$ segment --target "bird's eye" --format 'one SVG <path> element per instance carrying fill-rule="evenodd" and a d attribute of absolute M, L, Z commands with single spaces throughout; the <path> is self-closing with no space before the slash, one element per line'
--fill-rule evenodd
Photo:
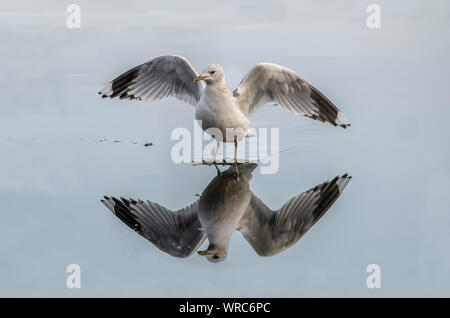
<path fill-rule="evenodd" d="M 219 256 L 215 255 L 213 255 L 213 259 L 219 259 Z"/>
<path fill-rule="evenodd" d="M 208 73 L 213 74 L 215 73 L 215 71 L 211 71 Z"/>

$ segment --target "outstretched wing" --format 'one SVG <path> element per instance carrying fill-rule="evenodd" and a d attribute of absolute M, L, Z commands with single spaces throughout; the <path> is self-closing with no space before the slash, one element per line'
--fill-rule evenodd
<path fill-rule="evenodd" d="M 262 256 L 273 256 L 285 250 L 295 244 L 325 213 L 339 196 L 352 177 L 345 175 L 340 177 L 336 177 L 331 181 L 323 183 L 311 189 L 292 198 L 288 201 L 277 211 L 272 211 L 259 199 L 254 194 L 244 217 L 241 222 L 239 230 L 258 254 Z"/>
<path fill-rule="evenodd" d="M 121 99 L 150 99 L 154 100 L 170 96 L 173 96 L 180 100 L 196 106 L 200 98 L 203 87 L 200 82 L 193 82 L 198 75 L 196 71 L 190 63 L 184 57 L 173 55 L 168 55 L 155 58 L 124 73 L 112 81 L 99 92 L 103 98 L 108 97 L 112 98 L 117 97 Z"/>
<path fill-rule="evenodd" d="M 197 203 L 175 212 L 169 210 L 158 204 L 149 201 L 118 199 L 114 197 L 106 197 L 102 201 L 115 215 L 131 228 L 147 239 L 164 252 L 176 257 L 187 257 L 194 253 L 204 240 L 206 236 L 201 228 L 201 224 L 197 216 Z"/>
<path fill-rule="evenodd" d="M 271 101 L 275 102 L 291 112 L 324 122 L 328 122 L 335 126 L 338 125 L 345 128 L 351 124 L 334 104 L 315 88 L 299 77 L 296 73 L 289 69 L 276 64 L 262 63 L 253 68 L 242 80 L 239 87 L 233 92 L 242 111 L 249 117 L 259 106 Z"/>

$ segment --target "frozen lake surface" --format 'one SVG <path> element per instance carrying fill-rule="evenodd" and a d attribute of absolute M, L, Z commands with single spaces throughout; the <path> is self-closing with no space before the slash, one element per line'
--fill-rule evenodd
<path fill-rule="evenodd" d="M 308 1 L 301 5 L 266 0 L 257 9 L 237 1 L 211 8 L 202 4 L 161 4 L 157 11 L 144 1 L 135 1 L 131 7 L 118 1 L 107 6 L 79 0 L 83 16 L 82 29 L 70 30 L 65 27 L 66 9 L 57 1 L 2 4 L 0 66 L 0 252 L 0 296 L 116 297 L 331 297 L 450 296 L 450 214 L 450 147 L 450 111 L 447 94 L 450 83 L 450 39 L 441 33 L 450 28 L 450 4 L 439 0 L 431 6 L 425 1 L 382 2 L 382 29 L 372 30 L 365 26 L 366 6 L 357 0 L 340 4 Z M 159 55 L 171 53 L 186 56 L 199 71 L 208 63 L 219 63 L 224 67 L 230 89 L 234 89 L 247 71 L 258 62 L 272 62 L 291 68 L 331 99 L 351 121 L 352 126 L 345 130 L 285 112 L 277 107 L 265 106 L 251 119 L 254 127 L 280 128 L 280 166 L 277 174 L 261 174 L 258 167 L 250 183 L 251 190 L 271 209 L 277 209 L 291 197 L 345 172 L 354 178 L 327 213 L 296 245 L 275 257 L 260 258 L 237 231 L 233 236 L 227 261 L 214 265 L 196 254 L 183 260 L 167 255 L 124 225 L 99 202 L 104 194 L 150 200 L 174 210 L 192 203 L 216 174 L 214 167 L 172 163 L 170 155 L 174 143 L 169 136 L 177 126 L 193 130 L 194 109 L 172 98 L 154 102 L 103 100 L 96 93 L 105 83 L 126 70 Z M 66 288 L 66 266 L 79 263 L 82 273 L 82 289 Z M 369 289 L 366 285 L 368 264 L 381 266 L 381 289 Z M 230 19 L 213 15 L 213 9 L 232 14 Z"/>

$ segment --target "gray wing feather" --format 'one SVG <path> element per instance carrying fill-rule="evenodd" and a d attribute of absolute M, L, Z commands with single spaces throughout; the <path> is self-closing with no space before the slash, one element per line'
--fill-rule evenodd
<path fill-rule="evenodd" d="M 339 196 L 352 177 L 346 174 L 340 177 L 336 177 L 292 198 L 283 205 L 279 210 L 275 211 L 271 210 L 259 199 L 254 194 L 244 217 L 241 222 L 239 230 L 258 254 L 262 256 L 273 256 L 285 250 L 295 244 L 325 213 Z"/>
<path fill-rule="evenodd" d="M 131 228 L 150 241 L 161 250 L 173 256 L 182 258 L 192 255 L 207 237 L 201 229 L 201 224 L 197 216 L 197 203 L 175 212 L 171 211 L 156 203 L 148 201 L 120 199 L 113 197 L 105 197 L 102 201 L 115 215 Z"/>
<path fill-rule="evenodd" d="M 183 57 L 174 55 L 167 55 L 158 57 L 148 62 L 138 66 L 124 73 L 112 81 L 98 93 L 105 97 L 125 99 L 154 100 L 170 96 L 173 96 L 180 100 L 196 106 L 200 99 L 203 88 L 203 84 L 194 81 L 198 74 L 188 60 Z"/>
<path fill-rule="evenodd" d="M 324 122 L 328 122 L 335 126 L 338 125 L 344 128 L 350 126 L 350 122 L 334 104 L 315 88 L 297 75 L 296 73 L 289 69 L 275 64 L 263 63 L 256 66 L 244 77 L 239 86 L 234 92 L 238 105 L 245 114 L 249 116 L 260 106 L 271 101 L 275 102 L 287 110 L 304 116 Z"/>

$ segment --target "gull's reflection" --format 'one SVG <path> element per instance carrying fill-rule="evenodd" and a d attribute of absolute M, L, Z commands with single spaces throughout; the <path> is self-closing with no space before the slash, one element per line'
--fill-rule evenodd
<path fill-rule="evenodd" d="M 205 257 L 211 262 L 217 263 L 226 259 L 231 236 L 235 230 L 240 231 L 256 252 L 262 256 L 272 256 L 281 252 L 294 245 L 329 208 L 339 196 L 352 177 L 346 174 L 323 183 L 290 199 L 279 210 L 271 210 L 258 198 L 251 191 L 249 185 L 253 170 L 258 166 L 252 163 L 239 165 L 239 174 L 237 174 L 235 167 L 231 167 L 214 178 L 205 189 L 201 195 L 199 200 L 187 207 L 177 211 L 172 211 L 156 203 L 148 201 L 120 199 L 113 197 L 106 197 L 102 202 L 118 217 L 130 227 L 157 246 L 161 250 L 175 257 L 186 257 L 192 255 L 207 237 L 209 244 L 208 249 L 197 253 Z"/>

